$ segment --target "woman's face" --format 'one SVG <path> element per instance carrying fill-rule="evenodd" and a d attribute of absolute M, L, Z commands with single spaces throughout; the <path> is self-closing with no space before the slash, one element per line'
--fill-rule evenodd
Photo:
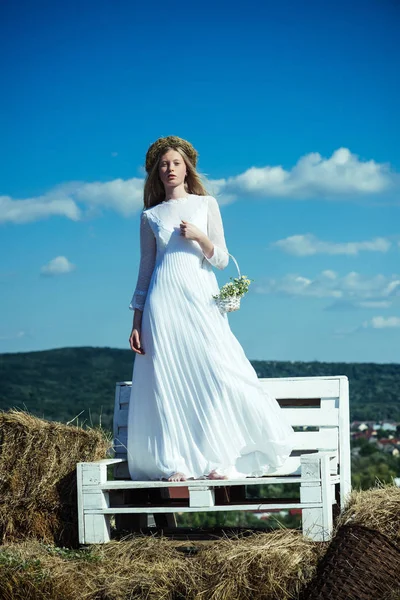
<path fill-rule="evenodd" d="M 162 155 L 159 164 L 159 175 L 161 180 L 164 185 L 166 191 L 181 185 L 183 186 L 186 174 L 186 165 L 181 155 L 178 151 L 171 149 Z"/>

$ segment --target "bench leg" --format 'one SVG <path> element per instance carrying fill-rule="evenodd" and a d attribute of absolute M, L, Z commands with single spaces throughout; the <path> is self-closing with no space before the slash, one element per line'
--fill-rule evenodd
<path fill-rule="evenodd" d="M 332 506 L 334 501 L 334 497 L 331 483 L 330 482 L 330 457 L 326 455 L 321 458 L 320 466 L 321 470 L 321 485 L 323 508 L 323 527 L 324 541 L 330 540 L 332 534 L 333 524 L 333 510 Z"/>
<path fill-rule="evenodd" d="M 301 469 L 302 481 L 300 489 L 300 501 L 303 503 L 322 503 L 321 507 L 302 508 L 302 525 L 303 535 L 315 541 L 327 541 L 331 538 L 333 523 L 332 500 L 332 488 L 329 480 L 330 476 L 330 465 L 328 456 L 316 457 L 311 455 L 301 457 Z M 320 482 L 310 481 L 308 480 L 320 479 Z"/>
<path fill-rule="evenodd" d="M 84 544 L 96 544 L 105 543 L 110 541 L 110 524 L 109 515 L 97 514 L 90 514 L 84 516 L 85 538 Z"/>
<path fill-rule="evenodd" d="M 98 489 L 97 485 L 107 481 L 107 468 L 105 464 L 87 463 L 78 463 L 77 468 L 78 513 L 79 533 L 79 541 L 81 544 L 102 543 L 110 541 L 110 514 L 101 514 L 101 510 L 110 507 L 109 492 Z M 99 513 L 87 513 L 86 510 L 99 510 Z"/>

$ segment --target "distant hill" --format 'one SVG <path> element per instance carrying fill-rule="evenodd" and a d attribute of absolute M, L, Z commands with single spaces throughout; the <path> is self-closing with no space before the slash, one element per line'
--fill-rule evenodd
<path fill-rule="evenodd" d="M 87 425 L 99 425 L 100 419 L 103 427 L 111 430 L 114 404 L 115 382 L 131 379 L 135 354 L 130 350 L 123 350 L 106 347 L 76 347 L 24 353 L 0 353 L 0 409 L 6 410 L 15 406 L 45 419 L 67 422 L 83 411 L 78 422 L 86 421 Z M 347 375 L 350 382 L 350 420 L 377 420 L 388 419 L 400 421 L 400 364 L 299 362 L 251 360 L 251 362 L 259 377 L 318 376 Z"/>

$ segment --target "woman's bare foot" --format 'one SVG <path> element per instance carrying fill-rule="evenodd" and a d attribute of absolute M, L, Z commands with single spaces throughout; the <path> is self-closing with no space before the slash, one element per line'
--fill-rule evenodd
<path fill-rule="evenodd" d="M 179 472 L 176 472 L 168 478 L 168 481 L 186 481 L 187 478 L 186 477 L 183 473 Z"/>
<path fill-rule="evenodd" d="M 211 480 L 228 479 L 228 477 L 227 476 L 218 474 L 214 468 L 213 472 L 212 470 L 207 477 L 207 478 Z"/>

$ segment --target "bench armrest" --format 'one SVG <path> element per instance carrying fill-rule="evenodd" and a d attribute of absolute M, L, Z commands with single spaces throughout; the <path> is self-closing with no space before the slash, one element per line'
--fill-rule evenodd
<path fill-rule="evenodd" d="M 77 464 L 87 464 L 104 465 L 108 466 L 120 463 L 126 463 L 127 461 L 126 459 L 118 458 L 110 458 L 106 459 L 102 459 L 95 461 L 82 461 Z"/>

